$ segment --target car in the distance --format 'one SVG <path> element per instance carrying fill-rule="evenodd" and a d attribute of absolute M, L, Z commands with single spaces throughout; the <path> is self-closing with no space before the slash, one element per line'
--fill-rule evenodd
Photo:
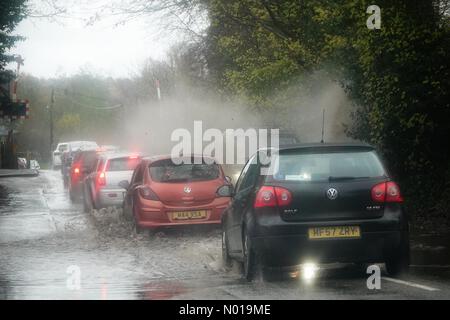
<path fill-rule="evenodd" d="M 58 144 L 55 150 L 53 151 L 52 156 L 52 168 L 55 170 L 61 168 L 62 155 L 67 149 L 68 151 L 69 146 L 67 142 L 61 142 L 63 143 L 58 143 Z"/>
<path fill-rule="evenodd" d="M 330 144 L 325 143 L 280 147 L 278 153 L 274 153 L 269 166 L 264 166 L 259 158 L 274 150 L 260 150 L 247 162 L 236 185 L 231 204 L 223 215 L 222 255 L 226 265 L 235 260 L 242 262 L 244 276 L 250 281 L 255 275 L 257 269 L 294 266 L 309 262 L 320 264 L 337 262 L 362 264 L 369 263 L 385 263 L 387 272 L 392 275 L 407 270 L 409 263 L 409 225 L 399 187 L 389 176 L 373 147 L 362 143 Z"/>
<path fill-rule="evenodd" d="M 70 199 L 72 201 L 76 201 L 81 199 L 83 182 L 86 176 L 87 176 L 96 169 L 97 163 L 100 153 L 96 150 L 87 150 L 83 151 L 79 151 L 74 154 L 68 174 L 68 187 Z"/>
<path fill-rule="evenodd" d="M 192 224 L 220 224 L 223 211 L 228 205 L 230 201 L 228 194 L 231 186 L 220 165 L 214 162 L 214 159 L 200 156 L 196 156 L 174 159 L 169 156 L 156 156 L 149 158 L 144 158 L 134 171 L 131 181 L 123 181 L 119 184 L 127 190 L 123 206 L 125 215 L 134 221 L 137 234 L 147 228 L 153 230 L 159 227 L 174 226 Z"/>
<path fill-rule="evenodd" d="M 100 209 L 106 207 L 118 206 L 121 207 L 123 202 L 124 196 L 126 190 L 118 185 L 121 181 L 125 180 L 130 181 L 133 174 L 134 170 L 141 160 L 141 156 L 137 154 L 123 153 L 107 153 L 99 156 L 97 163 L 96 169 L 85 178 L 82 185 L 84 211 L 88 212 L 93 209 Z"/>
<path fill-rule="evenodd" d="M 96 142 L 92 141 L 71 141 L 66 143 L 68 145 L 63 147 L 64 151 L 61 152 L 60 156 L 61 162 L 60 167 L 61 165 L 61 173 L 63 177 L 64 183 L 66 186 L 68 185 L 70 169 L 72 165 L 73 160 L 76 153 L 81 151 L 98 150 L 98 146 Z"/>

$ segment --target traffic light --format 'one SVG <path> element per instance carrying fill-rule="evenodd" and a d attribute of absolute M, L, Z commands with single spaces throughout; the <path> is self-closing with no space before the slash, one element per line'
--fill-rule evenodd
<path fill-rule="evenodd" d="M 20 100 L 16 102 L 11 101 L 9 100 L 0 102 L 0 118 L 4 118 L 2 119 L 8 118 L 12 120 L 23 119 L 28 119 L 29 117 L 29 101 L 27 100 Z"/>

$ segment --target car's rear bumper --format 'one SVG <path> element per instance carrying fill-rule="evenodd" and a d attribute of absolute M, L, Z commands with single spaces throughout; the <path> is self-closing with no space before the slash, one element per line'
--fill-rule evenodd
<path fill-rule="evenodd" d="M 98 191 L 96 204 L 98 208 L 111 207 L 121 207 L 123 203 L 125 190 L 123 189 L 118 188 L 116 189 L 101 189 Z"/>
<path fill-rule="evenodd" d="M 387 256 L 392 256 L 398 249 L 407 228 L 407 224 L 400 208 L 394 210 L 387 210 L 381 218 L 373 219 L 349 220 L 310 222 L 287 223 L 280 220 L 271 226 L 254 222 L 251 231 L 251 238 L 256 250 L 260 253 L 266 264 L 279 265 L 293 265 L 308 261 L 320 263 L 343 262 L 384 262 Z M 328 227 L 331 226 L 358 226 L 360 230 L 360 238 L 315 239 L 309 239 L 308 229 L 318 227 Z"/>
<path fill-rule="evenodd" d="M 228 205 L 230 200 L 229 198 L 217 198 L 207 204 L 191 206 L 187 205 L 173 206 L 166 205 L 159 201 L 150 201 L 148 200 L 142 201 L 137 213 L 137 224 L 142 227 L 147 228 L 152 228 L 168 226 L 181 225 L 220 224 L 223 212 Z M 206 218 L 197 219 L 175 220 L 172 215 L 173 212 L 180 212 L 183 211 L 206 211 Z"/>
<path fill-rule="evenodd" d="M 266 237 L 256 237 L 252 239 L 256 249 L 262 254 L 265 264 L 272 265 L 294 265 L 306 262 L 328 263 L 335 262 L 383 262 L 385 258 L 389 253 L 400 245 L 401 235 L 401 231 L 390 231 L 388 232 L 370 232 L 362 233 L 360 239 L 334 239 L 310 240 L 307 235 L 272 236 Z"/>

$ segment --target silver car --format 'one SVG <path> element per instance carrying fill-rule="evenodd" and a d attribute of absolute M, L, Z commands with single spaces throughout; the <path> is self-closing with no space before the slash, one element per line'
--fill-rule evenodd
<path fill-rule="evenodd" d="M 113 206 L 117 207 L 122 205 L 125 189 L 119 187 L 119 182 L 125 180 L 130 181 L 134 170 L 141 160 L 141 155 L 122 153 L 108 153 L 99 156 L 97 162 L 95 171 L 87 176 L 83 182 L 83 197 L 84 211 L 88 212 L 92 209 L 99 209 Z"/>

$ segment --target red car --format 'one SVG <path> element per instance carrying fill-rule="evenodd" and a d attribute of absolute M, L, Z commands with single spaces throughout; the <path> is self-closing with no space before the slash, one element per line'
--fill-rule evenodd
<path fill-rule="evenodd" d="M 199 156 L 189 158 L 191 165 L 185 162 L 181 164 L 172 160 L 170 156 L 157 156 L 159 157 L 144 158 L 134 171 L 131 181 L 121 181 L 119 185 L 127 190 L 123 205 L 125 216 L 134 217 L 137 234 L 146 228 L 151 229 L 167 226 L 193 224 L 220 224 L 223 211 L 229 205 L 231 198 L 228 196 L 232 187 L 229 178 L 225 176 L 220 165 L 214 163 L 212 159 Z M 196 164 L 195 158 L 201 163 Z"/>

